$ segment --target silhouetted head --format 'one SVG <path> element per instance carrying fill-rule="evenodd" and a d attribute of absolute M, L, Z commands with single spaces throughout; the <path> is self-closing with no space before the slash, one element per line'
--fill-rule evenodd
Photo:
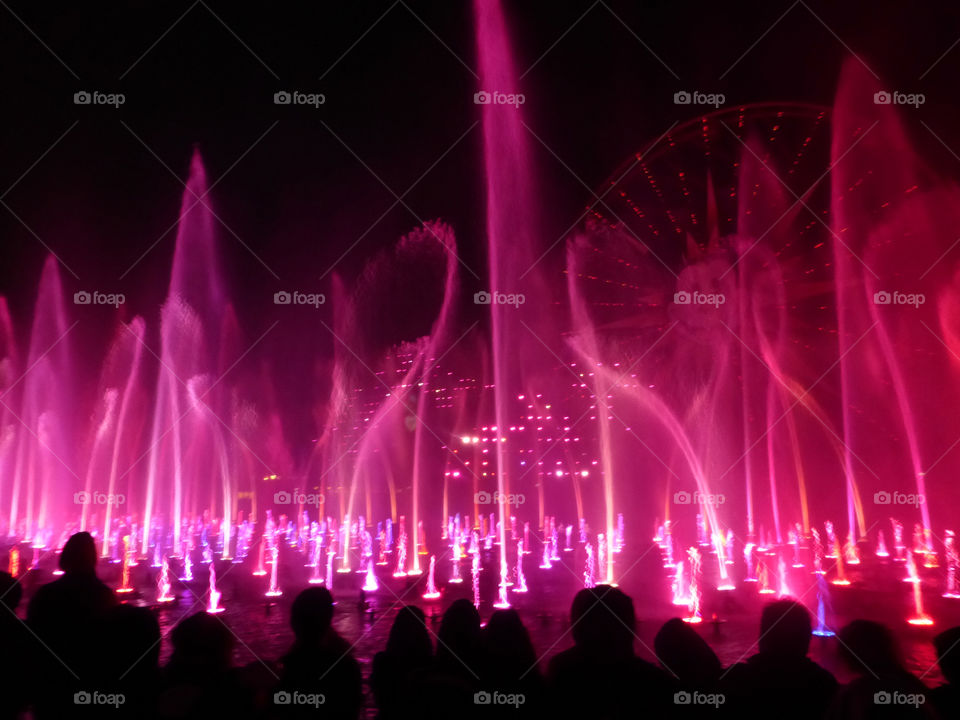
<path fill-rule="evenodd" d="M 635 623 L 635 614 L 632 599 L 620 590 L 609 585 L 600 585 L 577 592 L 571 607 L 572 634 L 577 647 L 610 657 L 621 657 L 633 654 L 633 646 Z"/>
<path fill-rule="evenodd" d="M 293 603 L 291 609 L 290 624 L 298 642 L 311 644 L 320 642 L 330 629 L 333 615 L 333 599 L 331 593 L 324 587 L 310 587 L 298 594 Z"/>
<path fill-rule="evenodd" d="M 66 574 L 94 574 L 97 561 L 97 553 L 95 543 L 91 535 L 86 532 L 78 532 L 70 537 L 65 544 L 61 553 L 59 561 L 59 567 Z"/>
<path fill-rule="evenodd" d="M 843 627 L 838 634 L 840 656 L 854 672 L 869 674 L 873 676 L 898 669 L 900 665 L 896 643 L 891 632 L 882 624 L 866 620 L 855 620 Z"/>
<path fill-rule="evenodd" d="M 480 615 L 470 600 L 463 598 L 454 601 L 444 614 L 438 635 L 437 658 L 446 658 L 452 656 L 462 662 L 474 656 L 479 642 L 480 630 Z"/>
<path fill-rule="evenodd" d="M 119 674 L 145 674 L 156 669 L 158 665 L 161 647 L 161 636 L 159 624 L 154 614 L 146 608 L 120 604 L 110 609 L 105 618 L 105 641 L 108 651 L 107 658 L 112 666 L 119 669 Z"/>
<path fill-rule="evenodd" d="M 22 587 L 17 579 L 8 573 L 4 572 L 0 572 L 0 603 L 12 611 L 16 611 L 22 597 Z"/>
<path fill-rule="evenodd" d="M 960 683 L 960 625 L 938 634 L 932 641 L 937 654 L 939 666 L 944 677 L 951 684 Z"/>
<path fill-rule="evenodd" d="M 676 676 L 684 684 L 692 688 L 707 687 L 718 679 L 723 668 L 716 655 L 707 643 L 689 624 L 676 617 L 666 622 L 660 629 L 655 637 L 654 644 L 656 655 L 663 667 Z"/>
<path fill-rule="evenodd" d="M 512 609 L 495 610 L 482 631 L 485 649 L 489 656 L 492 663 L 503 662 L 515 663 L 525 669 L 532 669 L 538 662 L 529 634 L 518 613 Z"/>
<path fill-rule="evenodd" d="M 794 599 L 784 599 L 767 604 L 763 609 L 761 617 L 760 636 L 758 641 L 759 651 L 764 654 L 790 658 L 801 658 L 806 656 L 810 645 L 812 628 L 810 612 Z"/>
<path fill-rule="evenodd" d="M 425 661 L 431 657 L 433 652 L 431 640 L 426 625 L 425 615 L 422 609 L 412 605 L 408 605 L 401 608 L 395 618 L 389 634 L 386 649 L 388 653 L 415 661 Z"/>
<path fill-rule="evenodd" d="M 199 612 L 185 619 L 176 626 L 171 634 L 173 650 L 168 666 L 184 674 L 196 674 L 198 679 L 214 674 L 224 672 L 230 667 L 233 644 L 233 636 L 229 629 L 217 618 L 205 612 Z"/>

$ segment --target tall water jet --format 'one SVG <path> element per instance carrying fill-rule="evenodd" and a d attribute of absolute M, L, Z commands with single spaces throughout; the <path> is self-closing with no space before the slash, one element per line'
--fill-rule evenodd
<path fill-rule="evenodd" d="M 533 161 L 530 151 L 530 136 L 524 125 L 518 97 L 518 82 L 503 9 L 499 0 L 473 0 L 476 35 L 480 92 L 476 97 L 482 116 L 489 288 L 486 295 L 474 300 L 489 304 L 494 396 L 494 403 L 497 489 L 502 499 L 510 496 L 514 462 L 520 454 L 511 455 L 508 439 L 513 399 L 537 388 L 537 374 L 553 364 L 545 354 L 541 338 L 553 339 L 545 321 L 549 313 L 537 312 L 536 307 L 549 309 L 549 295 L 539 275 L 537 200 L 532 175 Z M 498 545 L 501 588 L 505 588 L 507 580 L 507 509 L 504 503 L 498 503 Z M 500 104 L 500 98 L 513 96 L 515 104 Z M 530 299 L 521 314 L 519 296 Z M 608 513 L 608 525 L 612 531 L 613 515 Z M 515 363 L 515 357 L 524 357 L 524 363 Z M 511 296 L 517 302 L 506 304 Z"/>
<path fill-rule="evenodd" d="M 179 547 L 185 501 L 184 488 L 186 481 L 193 487 L 207 484 L 205 480 L 218 474 L 211 468 L 214 461 L 210 452 L 201 453 L 202 466 L 187 468 L 184 464 L 188 444 L 194 436 L 187 429 L 199 430 L 199 418 L 190 411 L 211 410 L 206 396 L 216 383 L 209 384 L 204 393 L 191 396 L 187 384 L 194 377 L 212 374 L 215 369 L 221 319 L 227 306 L 226 295 L 218 267 L 214 229 L 214 217 L 209 205 L 207 177 L 199 153 L 194 151 L 181 208 L 167 298 L 161 310 L 160 329 L 161 349 L 148 459 L 144 526 L 150 528 L 155 514 L 168 518 L 172 526 L 174 547 Z M 148 552 L 149 533 L 144 533 L 142 553 Z M 229 517 L 230 508 L 223 507 L 220 517 Z"/>
<path fill-rule="evenodd" d="M 949 402 L 942 394 L 955 392 L 954 368 L 945 367 L 936 354 L 926 351 L 924 344 L 940 338 L 933 326 L 940 324 L 947 337 L 953 339 L 956 314 L 955 264 L 945 257 L 944 248 L 951 247 L 960 228 L 956 187 L 938 180 L 913 149 L 907 130 L 900 118 L 904 108 L 870 102 L 879 85 L 854 62 L 843 69 L 837 94 L 832 155 L 837 165 L 833 172 L 831 212 L 835 231 L 836 299 L 843 383 L 844 437 L 850 467 L 874 474 L 870 467 L 883 467 L 887 472 L 873 487 L 881 493 L 915 489 L 918 498 L 927 499 L 927 463 L 941 455 L 945 438 L 955 435 L 955 423 L 939 415 Z M 931 531 L 930 502 L 916 502 L 924 533 Z M 870 421 L 854 422 L 853 407 L 869 408 Z M 902 488 L 900 477 L 913 487 Z"/>
<path fill-rule="evenodd" d="M 74 516 L 68 504 L 83 483 L 74 471 L 76 444 L 71 432 L 71 406 L 73 379 L 69 333 L 72 327 L 68 324 L 64 304 L 63 290 L 57 260 L 51 255 L 44 264 L 37 295 L 26 363 L 26 373 L 18 381 L 21 407 L 17 417 L 17 439 L 10 511 L 10 528 L 17 528 L 22 512 L 26 536 L 31 538 L 55 517 L 58 522 L 66 522 Z M 55 504 L 55 513 L 51 516 L 51 503 Z M 21 498 L 25 501 L 21 512 Z"/>
<path fill-rule="evenodd" d="M 104 397 L 115 397 L 119 392 L 119 403 L 113 423 L 112 442 L 108 470 L 107 499 L 118 497 L 119 466 L 122 455 L 131 455 L 125 445 L 133 445 L 137 438 L 130 430 L 133 403 L 139 377 L 144 347 L 145 322 L 137 316 L 129 325 L 124 324 L 119 328 L 110 353 L 104 365 L 102 385 Z M 103 537 L 109 537 L 116 503 L 108 502 L 104 510 Z M 96 458 L 96 449 L 101 438 L 98 430 L 93 453 L 89 465 L 86 492 L 90 493 Z M 126 499 L 134 500 L 132 478 L 128 478 Z M 108 547 L 104 542 L 102 556 L 107 557 Z M 85 525 L 86 505 L 81 525 Z"/>
<path fill-rule="evenodd" d="M 397 510 L 396 489 L 393 478 L 397 473 L 411 478 L 408 509 L 412 522 L 409 536 L 410 567 L 403 570 L 413 576 L 421 573 L 420 556 L 425 545 L 422 533 L 423 477 L 434 477 L 448 451 L 434 443 L 437 418 L 433 383 L 438 361 L 448 350 L 457 292 L 457 261 L 455 237 L 449 225 L 438 221 L 425 223 L 368 262 L 354 292 L 345 301 L 334 332 L 336 358 L 328 423 L 333 427 L 324 433 L 324 442 L 335 444 L 342 456 L 353 456 L 349 470 L 336 470 L 343 465 L 337 457 L 333 469 L 345 476 L 340 497 L 342 516 L 353 517 L 362 496 L 371 507 L 373 490 L 381 491 L 386 477 L 392 514 Z M 371 412 L 359 412 L 349 391 L 370 384 L 384 391 Z M 385 325 L 384 337 L 371 337 L 370 326 Z M 395 326 L 404 326 L 406 335 L 397 338 Z M 371 367 L 378 370 L 371 379 Z"/>

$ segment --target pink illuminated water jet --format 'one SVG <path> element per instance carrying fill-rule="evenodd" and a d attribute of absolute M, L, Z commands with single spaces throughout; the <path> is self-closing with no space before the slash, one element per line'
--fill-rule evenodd
<path fill-rule="evenodd" d="M 265 594 L 266 597 L 280 597 L 284 593 L 280 590 L 278 580 L 279 548 L 274 546 L 272 550 L 270 579 L 269 588 Z"/>
<path fill-rule="evenodd" d="M 379 590 L 379 584 L 376 577 L 372 558 L 368 560 L 368 565 L 362 590 L 366 592 L 373 592 Z"/>
<path fill-rule="evenodd" d="M 524 540 L 518 540 L 517 547 L 517 558 L 515 571 L 516 575 L 516 584 L 511 590 L 516 593 L 524 593 L 528 592 L 525 574 L 523 568 L 524 544 Z"/>
<path fill-rule="evenodd" d="M 123 536 L 123 550 L 121 576 L 121 585 L 117 588 L 116 592 L 121 594 L 132 593 L 135 588 L 130 585 L 131 549 L 130 535 Z"/>
<path fill-rule="evenodd" d="M 212 614 L 216 614 L 224 611 L 224 608 L 220 604 L 222 592 L 217 589 L 217 579 L 216 574 L 215 565 L 212 561 L 209 565 L 209 591 L 208 604 L 206 612 Z"/>
<path fill-rule="evenodd" d="M 436 586 L 435 581 L 435 572 L 436 560 L 435 556 L 431 555 L 429 565 L 428 578 L 426 591 L 422 594 L 422 598 L 430 600 L 439 598 L 441 595 Z"/>
<path fill-rule="evenodd" d="M 176 598 L 170 594 L 171 584 L 169 573 L 169 564 L 166 556 L 164 556 L 157 582 L 157 596 L 156 601 L 159 603 L 170 603 Z"/>

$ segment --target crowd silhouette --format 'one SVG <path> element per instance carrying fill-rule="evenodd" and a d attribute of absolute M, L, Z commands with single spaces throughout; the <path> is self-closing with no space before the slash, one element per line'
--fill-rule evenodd
<path fill-rule="evenodd" d="M 960 626 L 935 636 L 934 648 L 945 683 L 932 690 L 904 667 L 892 632 L 880 623 L 857 619 L 839 630 L 836 646 L 853 679 L 844 684 L 810 658 L 811 614 L 795 600 L 781 599 L 763 607 L 754 655 L 725 668 L 699 632 L 681 619 L 668 620 L 657 632 L 653 646 L 658 663 L 645 662 L 636 652 L 636 618 L 632 599 L 618 588 L 603 585 L 578 591 L 573 599 L 569 617 L 572 646 L 555 653 L 544 668 L 518 612 L 496 609 L 484 625 L 470 600 L 455 600 L 447 609 L 435 634 L 421 608 L 408 604 L 397 611 L 384 649 L 374 656 L 365 691 L 363 673 L 349 643 L 333 629 L 334 599 L 325 587 L 311 587 L 298 594 L 289 609 L 293 643 L 280 659 L 236 667 L 232 661 L 236 637 L 222 618 L 201 611 L 181 620 L 170 633 L 172 652 L 165 666 L 160 664 L 162 637 L 152 610 L 119 603 L 112 590 L 96 577 L 96 545 L 88 533 L 72 535 L 59 557 L 62 576 L 34 592 L 22 621 L 17 613 L 24 594 L 18 580 L 0 572 L 0 684 L 0 719 L 143 718 L 160 720 L 188 718 L 356 718 L 365 713 L 381 718 L 718 718 L 853 718 L 960 718 Z"/>

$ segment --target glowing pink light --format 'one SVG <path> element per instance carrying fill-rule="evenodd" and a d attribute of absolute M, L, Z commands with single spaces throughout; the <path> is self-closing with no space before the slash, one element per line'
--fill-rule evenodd
<path fill-rule="evenodd" d="M 123 539 L 124 548 L 123 552 L 121 580 L 121 586 L 115 592 L 123 594 L 132 593 L 134 589 L 130 584 L 130 535 L 125 535 Z"/>
<path fill-rule="evenodd" d="M 429 565 L 427 587 L 426 592 L 421 596 L 425 599 L 431 600 L 439 598 L 441 595 L 436 586 L 435 581 L 435 569 L 436 559 L 434 555 L 431 555 Z"/>
<path fill-rule="evenodd" d="M 171 584 L 169 577 L 169 564 L 166 556 L 164 556 L 162 562 L 162 567 L 157 584 L 158 592 L 157 603 L 169 603 L 176 599 L 170 594 Z"/>
<path fill-rule="evenodd" d="M 368 562 L 368 566 L 364 583 L 362 589 L 367 592 L 373 592 L 379 590 L 379 585 L 375 574 L 373 562 L 371 558 Z"/>
<path fill-rule="evenodd" d="M 224 611 L 224 608 L 220 606 L 220 600 L 222 593 L 217 589 L 216 580 L 216 573 L 214 564 L 212 561 L 209 566 L 209 596 L 207 612 L 211 614 L 216 614 Z"/>
<path fill-rule="evenodd" d="M 275 545 L 272 551 L 272 557 L 270 579 L 270 585 L 268 590 L 265 594 L 266 597 L 279 597 L 283 594 L 278 585 L 278 560 L 279 548 Z"/>

